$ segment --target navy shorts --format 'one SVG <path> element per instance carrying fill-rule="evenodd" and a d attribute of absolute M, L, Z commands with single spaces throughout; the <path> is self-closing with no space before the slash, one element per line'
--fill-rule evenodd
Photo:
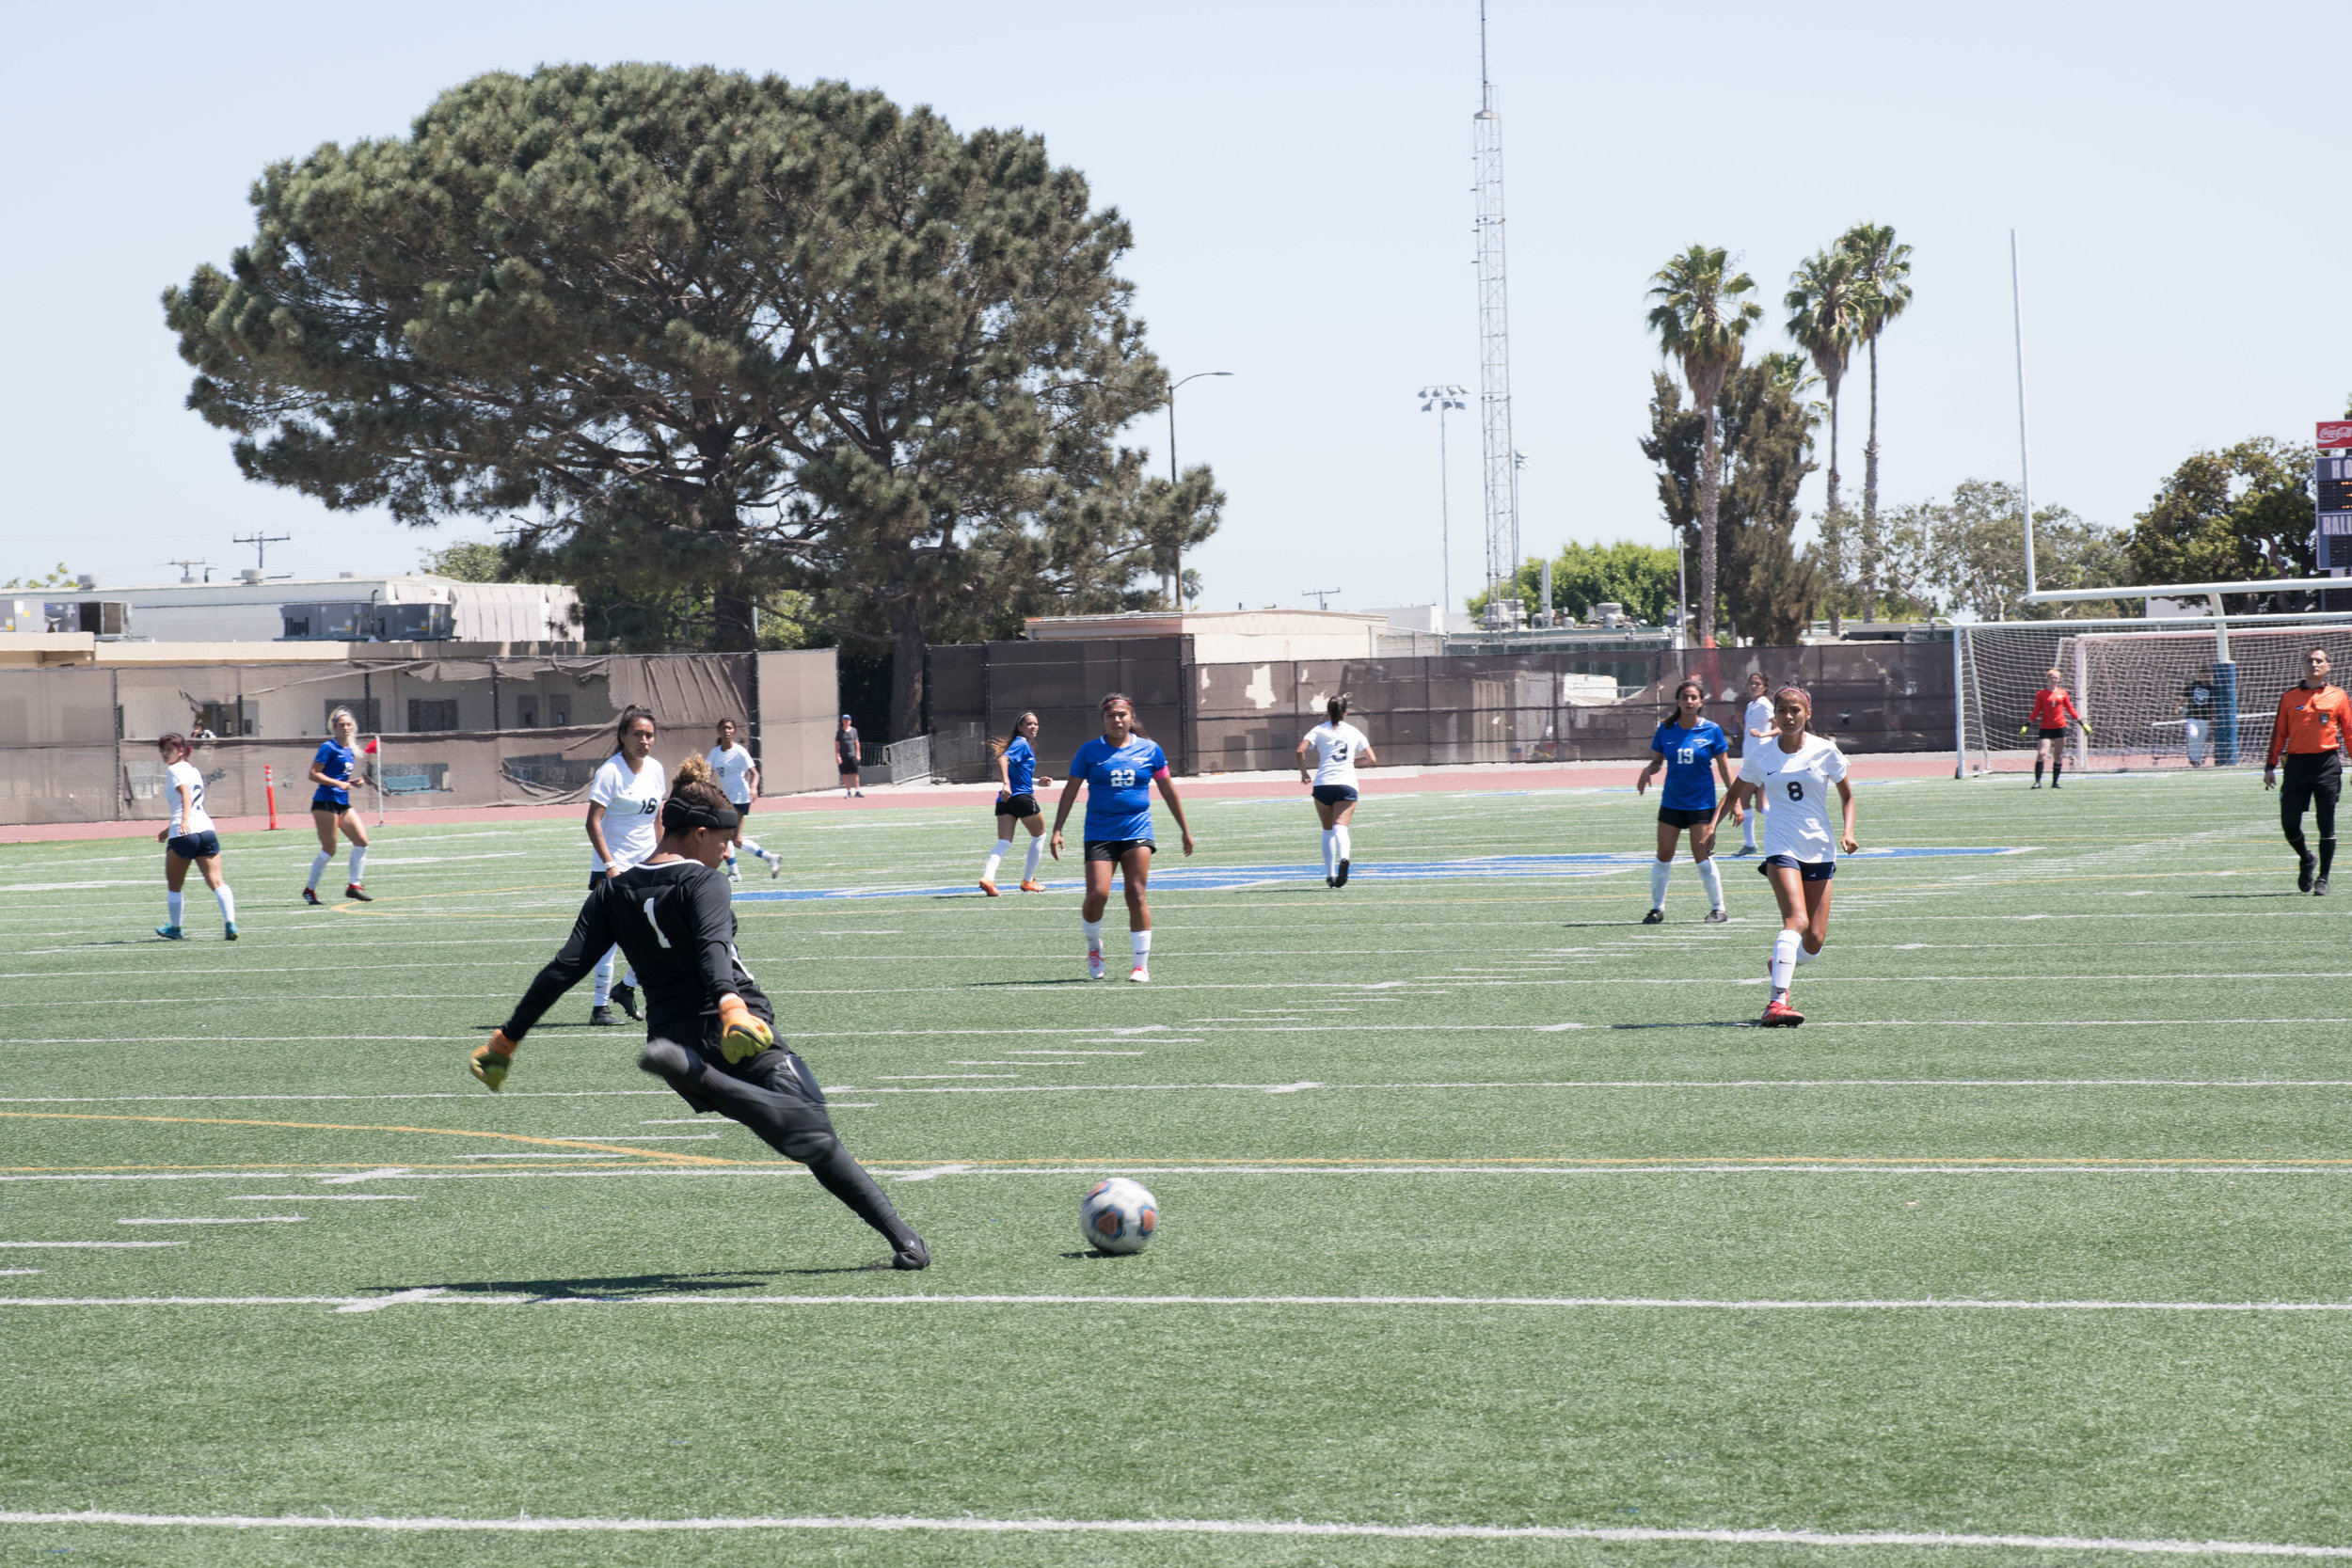
<path fill-rule="evenodd" d="M 313 812 L 327 812 L 339 816 L 349 813 L 352 809 L 347 800 L 340 801 L 314 797 L 311 806 Z"/>
<path fill-rule="evenodd" d="M 218 856 L 221 850 L 216 832 L 210 829 L 197 833 L 175 836 L 167 840 L 167 847 L 170 853 L 185 861 L 193 861 Z"/>
<path fill-rule="evenodd" d="M 1153 851 L 1157 848 L 1153 840 L 1146 839 L 1087 841 L 1084 847 L 1084 858 L 1087 863 L 1107 863 L 1115 864 L 1121 863 L 1127 851 L 1137 848 Z"/>
<path fill-rule="evenodd" d="M 1038 803 L 1033 794 L 1027 792 L 1000 799 L 996 801 L 993 810 L 996 816 L 1009 816 L 1025 821 L 1029 817 L 1041 815 Z"/>
<path fill-rule="evenodd" d="M 1331 784 L 1315 784 L 1311 791 L 1312 799 L 1319 803 L 1329 805 L 1337 805 L 1356 802 L 1359 799 L 1359 791 L 1353 786 Z"/>
<path fill-rule="evenodd" d="M 1804 881 L 1827 880 L 1833 879 L 1836 866 L 1836 860 L 1814 863 L 1804 863 L 1786 854 L 1775 854 L 1765 857 L 1758 866 L 1759 873 L 1767 873 L 1774 867 L 1797 869 Z"/>
<path fill-rule="evenodd" d="M 1714 808 L 1679 808 L 1661 807 L 1657 819 L 1661 824 L 1680 830 L 1707 826 L 1712 823 L 1715 815 Z"/>

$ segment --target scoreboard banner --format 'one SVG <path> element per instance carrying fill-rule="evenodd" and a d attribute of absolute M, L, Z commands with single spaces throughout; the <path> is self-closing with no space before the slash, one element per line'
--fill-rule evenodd
<path fill-rule="evenodd" d="M 2334 573 L 2352 567 L 2352 456 L 2320 456 L 2314 462 L 2315 531 L 2318 543 L 2319 567 Z"/>

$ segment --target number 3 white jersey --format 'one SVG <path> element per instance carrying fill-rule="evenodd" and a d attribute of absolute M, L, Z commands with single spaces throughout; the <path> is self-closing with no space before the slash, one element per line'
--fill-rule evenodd
<path fill-rule="evenodd" d="M 1327 722 L 1315 727 L 1304 737 L 1319 760 L 1311 782 L 1316 785 L 1338 785 L 1353 787 L 1358 784 L 1356 758 L 1359 752 L 1369 745 L 1368 737 L 1353 725 L 1342 721 L 1337 723 Z"/>
<path fill-rule="evenodd" d="M 1739 778 L 1758 789 L 1767 804 L 1762 852 L 1765 856 L 1787 855 L 1803 863 L 1818 863 L 1836 858 L 1836 828 L 1842 825 L 1842 813 L 1833 817 L 1834 786 L 1847 776 L 1847 761 L 1832 740 L 1808 735 L 1795 753 L 1784 750 L 1777 737 L 1759 742 L 1742 757 Z"/>

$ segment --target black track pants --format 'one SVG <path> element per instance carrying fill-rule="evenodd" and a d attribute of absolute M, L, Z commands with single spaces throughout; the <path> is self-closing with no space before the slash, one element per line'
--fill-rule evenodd
<path fill-rule="evenodd" d="M 2280 800 L 2282 831 L 2290 844 L 2301 850 L 2304 846 L 2301 819 L 2307 808 L 2315 811 L 2320 837 L 2326 842 L 2335 838 L 2335 816 L 2342 784 L 2341 753 L 2333 752 L 2286 754 Z"/>

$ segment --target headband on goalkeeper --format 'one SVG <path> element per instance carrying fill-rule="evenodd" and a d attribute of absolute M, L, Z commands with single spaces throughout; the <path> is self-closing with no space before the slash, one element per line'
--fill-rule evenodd
<path fill-rule="evenodd" d="M 661 819 L 665 832 L 681 833 L 699 828 L 732 830 L 740 823 L 740 814 L 731 809 L 721 810 L 695 804 L 674 796 L 663 802 Z"/>

